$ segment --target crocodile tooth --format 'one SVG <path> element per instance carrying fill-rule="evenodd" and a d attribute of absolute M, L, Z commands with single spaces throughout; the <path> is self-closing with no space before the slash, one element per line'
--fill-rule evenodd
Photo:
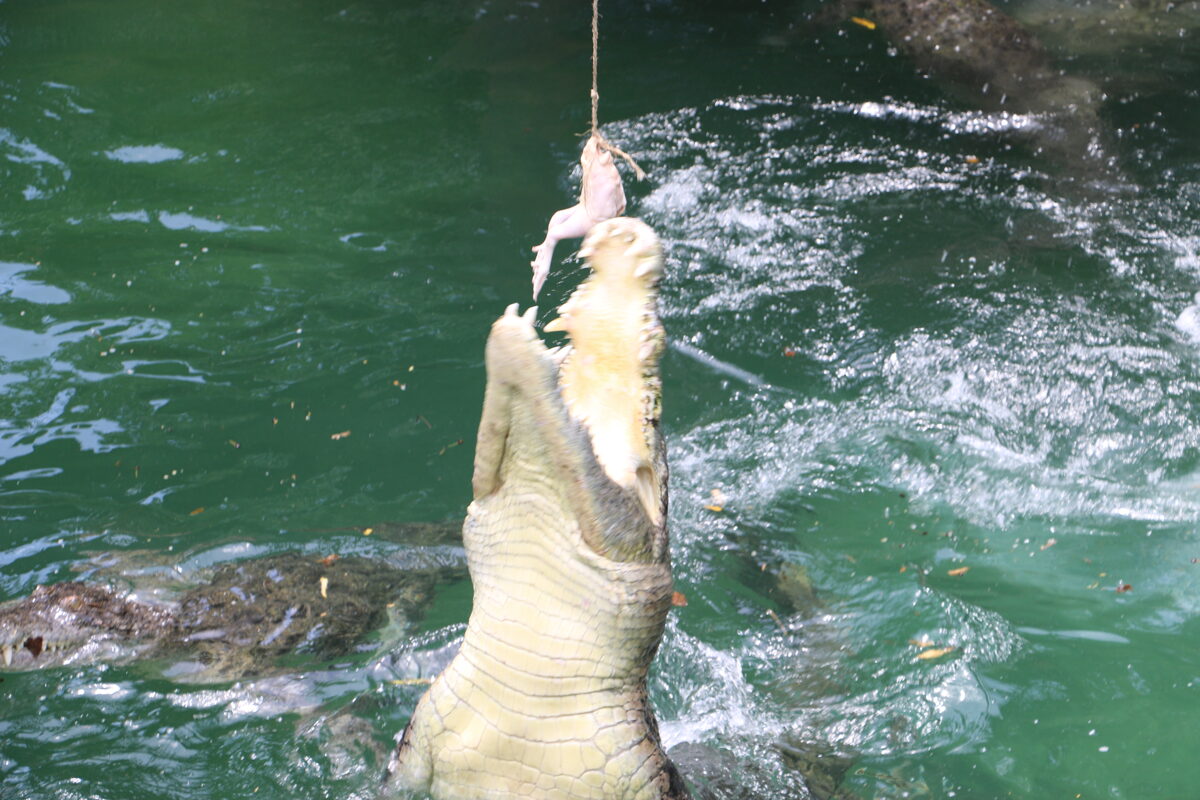
<path fill-rule="evenodd" d="M 2 655 L 4 666 L 11 666 L 13 654 L 13 649 L 11 644 L 5 644 L 0 647 L 0 653 Z"/>
<path fill-rule="evenodd" d="M 527 309 L 525 313 L 521 316 L 523 320 L 531 325 L 535 322 L 538 310 L 538 306 L 534 305 Z"/>
<path fill-rule="evenodd" d="M 518 303 L 513 303 L 508 306 L 505 311 L 505 316 L 517 316 L 518 310 Z"/>
<path fill-rule="evenodd" d="M 646 258 L 635 268 L 634 275 L 635 278 L 641 278 L 654 272 L 655 266 L 655 260 L 650 258 Z"/>
<path fill-rule="evenodd" d="M 554 332 L 567 330 L 565 318 L 560 316 L 546 323 L 542 330 L 545 332 Z"/>
<path fill-rule="evenodd" d="M 582 259 L 590 258 L 594 254 L 595 250 L 594 245 L 586 244 L 577 251 L 577 256 Z"/>

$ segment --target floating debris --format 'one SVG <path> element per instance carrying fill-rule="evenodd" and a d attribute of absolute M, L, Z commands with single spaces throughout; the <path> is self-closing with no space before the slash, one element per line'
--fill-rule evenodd
<path fill-rule="evenodd" d="M 389 681 L 392 685 L 401 686 L 430 685 L 434 682 L 432 678 L 423 678 L 393 679 Z"/>

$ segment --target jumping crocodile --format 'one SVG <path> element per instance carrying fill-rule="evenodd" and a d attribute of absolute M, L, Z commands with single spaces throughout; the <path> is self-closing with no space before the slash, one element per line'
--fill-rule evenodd
<path fill-rule="evenodd" d="M 545 330 L 567 332 L 570 344 L 548 351 L 534 330 L 536 307 L 519 316 L 514 304 L 493 324 L 486 348 L 487 384 L 474 464 L 473 497 L 464 526 L 464 545 L 474 590 L 473 606 L 461 649 L 419 702 L 389 765 L 390 787 L 429 793 L 436 800 L 533 797 L 669 800 L 688 796 L 682 779 L 664 751 L 647 694 L 646 676 L 661 639 L 673 594 L 667 532 L 667 467 L 660 427 L 659 361 L 665 337 L 657 315 L 657 285 L 662 273 L 660 245 L 653 231 L 641 221 L 620 217 L 593 227 L 580 250 L 592 271 Z"/>
<path fill-rule="evenodd" d="M 636 220 L 618 217 L 595 226 L 580 249 L 592 272 L 544 330 L 566 332 L 570 344 L 547 350 L 535 332 L 536 308 L 518 316 L 514 305 L 493 325 L 486 348 L 487 383 L 474 463 L 473 496 L 461 534 L 475 595 L 468 625 L 458 653 L 418 703 L 388 763 L 385 791 L 426 793 L 436 800 L 528 797 L 621 800 L 687 800 L 689 790 L 664 750 L 647 691 L 647 674 L 662 638 L 673 595 L 667 525 L 667 460 L 660 428 L 661 388 L 658 368 L 665 336 L 657 315 L 657 286 L 662 274 L 661 247 L 651 228 Z M 446 569 L 407 570 L 352 556 L 330 562 L 297 553 L 226 564 L 171 606 L 141 602 L 106 585 L 72 582 L 38 588 L 30 597 L 0 606 L 0 640 L 9 669 L 142 657 L 186 660 L 229 679 L 299 649 L 330 657 L 347 651 L 394 602 L 405 616 L 415 616 Z M 784 742 L 786 760 L 804 773 L 814 797 L 849 797 L 835 788 L 850 761 Z M 786 606 L 813 606 L 812 589 L 801 572 L 782 568 L 778 583 Z M 693 765 L 711 761 L 709 749 L 695 742 L 686 756 Z"/>
<path fill-rule="evenodd" d="M 138 659 L 166 662 L 168 676 L 194 682 L 232 680 L 269 671 L 282 656 L 302 651 L 324 660 L 350 652 L 368 632 L 382 627 L 389 617 L 408 621 L 418 617 L 437 583 L 450 577 L 453 567 L 402 569 L 380 560 L 357 557 L 322 559 L 291 552 L 220 565 L 206 582 L 188 589 L 175 603 L 140 601 L 120 588 L 101 583 L 72 581 L 37 587 L 29 596 L 0 605 L 0 669 L 18 671 L 101 662 L 127 662 Z"/>

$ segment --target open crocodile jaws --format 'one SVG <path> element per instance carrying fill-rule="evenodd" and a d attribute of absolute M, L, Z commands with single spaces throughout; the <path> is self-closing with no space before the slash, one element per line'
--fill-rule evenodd
<path fill-rule="evenodd" d="M 605 798 L 611 800 L 686 798 L 686 789 L 662 748 L 646 689 L 647 670 L 660 642 L 673 593 L 666 532 L 667 468 L 659 426 L 659 362 L 664 340 L 657 314 L 657 284 L 662 272 L 660 247 L 653 231 L 638 219 L 618 218 L 594 226 L 581 250 L 593 271 L 546 329 L 567 331 L 572 343 L 558 351 L 547 351 L 533 330 L 535 309 L 520 317 L 513 305 L 493 326 L 486 347 L 487 383 L 474 466 L 473 497 L 464 526 L 464 542 L 474 590 L 473 608 L 460 651 L 419 702 L 389 766 L 390 786 L 429 793 L 436 800 L 479 798 Z"/>

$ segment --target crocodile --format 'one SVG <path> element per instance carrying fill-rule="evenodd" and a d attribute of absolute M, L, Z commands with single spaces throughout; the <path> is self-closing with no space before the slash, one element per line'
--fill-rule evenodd
<path fill-rule="evenodd" d="M 302 651 L 326 661 L 351 651 L 367 633 L 383 626 L 390 617 L 407 621 L 418 617 L 437 583 L 454 571 L 452 567 L 399 568 L 381 560 L 352 556 L 332 560 L 288 552 L 218 566 L 208 580 L 183 592 L 177 602 L 144 601 L 116 586 L 93 582 L 71 581 L 38 586 L 29 596 L 0 604 L 0 670 L 21 671 L 104 662 L 125 664 L 136 659 L 166 662 L 167 676 L 195 683 L 232 680 L 268 672 L 283 656 Z"/>
<path fill-rule="evenodd" d="M 492 326 L 485 349 L 487 380 L 472 477 L 473 494 L 462 535 L 475 596 L 460 650 L 419 701 L 388 765 L 388 788 L 427 793 L 437 800 L 532 797 L 672 800 L 689 797 L 682 779 L 663 749 L 646 688 L 647 671 L 660 643 L 673 595 L 667 528 L 667 461 L 660 426 L 661 387 L 658 366 L 665 338 L 657 313 L 657 285 L 662 274 L 661 247 L 651 228 L 636 219 L 619 217 L 594 226 L 579 252 L 592 270 L 544 330 L 567 332 L 569 343 L 548 350 L 535 331 L 536 306 L 520 316 L 512 305 Z"/>
<path fill-rule="evenodd" d="M 1070 171 L 1082 175 L 1099 175 L 1115 170 L 1107 141 L 1109 134 L 1099 114 L 1105 94 L 1095 82 L 1083 76 L 1068 74 L 1058 67 L 1045 45 L 1026 25 L 986 0 L 832 0 L 812 15 L 814 23 L 825 24 L 847 20 L 882 31 L 892 46 L 920 70 L 936 79 L 950 94 L 983 111 L 1028 115 L 1033 124 L 1023 131 L 1038 151 L 1055 158 Z"/>

